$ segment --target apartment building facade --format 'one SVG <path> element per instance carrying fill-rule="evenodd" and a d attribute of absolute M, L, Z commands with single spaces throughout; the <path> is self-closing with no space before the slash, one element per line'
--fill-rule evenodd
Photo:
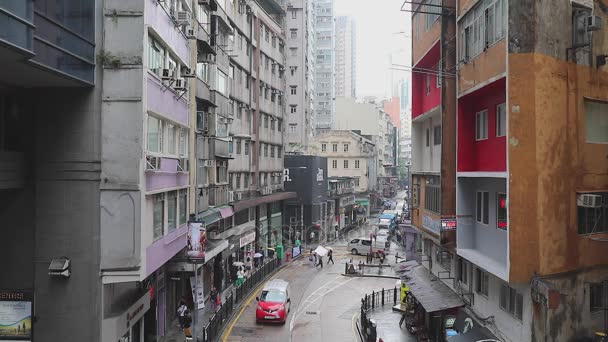
<path fill-rule="evenodd" d="M 314 75 L 315 65 L 315 37 L 314 2 L 310 0 L 298 0 L 296 1 L 283 1 L 286 9 L 286 40 L 289 53 L 287 57 L 287 71 L 286 75 L 288 92 L 286 96 L 288 108 L 286 116 L 286 125 L 287 131 L 285 135 L 286 143 L 286 153 L 301 153 L 306 151 L 314 129 L 313 114 L 315 91 Z"/>
<path fill-rule="evenodd" d="M 337 16 L 335 22 L 335 97 L 342 97 L 356 98 L 356 23 L 353 18 L 346 16 Z"/>
<path fill-rule="evenodd" d="M 314 119 L 316 132 L 332 129 L 334 127 L 335 105 L 335 44 L 334 5 L 334 0 L 315 0 L 315 7 L 316 52 L 315 61 L 315 89 L 316 95 L 314 101 Z"/>

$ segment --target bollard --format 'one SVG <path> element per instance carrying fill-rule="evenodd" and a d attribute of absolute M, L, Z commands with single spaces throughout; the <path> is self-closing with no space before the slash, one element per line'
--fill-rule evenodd
<path fill-rule="evenodd" d="M 395 287 L 393 293 L 393 304 L 396 304 L 397 298 L 397 287 Z"/>
<path fill-rule="evenodd" d="M 399 262 L 398 261 L 398 251 L 395 256 L 395 263 Z"/>
<path fill-rule="evenodd" d="M 348 263 L 345 263 L 345 272 L 343 273 L 348 274 Z"/>
<path fill-rule="evenodd" d="M 383 287 L 382 292 L 382 296 L 381 301 L 383 307 L 384 305 L 384 297 L 385 291 Z"/>
<path fill-rule="evenodd" d="M 376 308 L 375 307 L 375 294 L 372 290 L 372 309 Z"/>

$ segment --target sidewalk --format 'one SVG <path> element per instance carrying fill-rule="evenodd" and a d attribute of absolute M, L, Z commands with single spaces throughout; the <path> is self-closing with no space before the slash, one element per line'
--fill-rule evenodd
<path fill-rule="evenodd" d="M 381 306 L 375 309 L 368 311 L 368 316 L 376 323 L 377 331 L 377 337 L 382 338 L 384 342 L 416 342 L 417 340 L 416 336 L 411 335 L 406 329 L 405 324 L 400 328 L 398 324 L 402 314 L 392 311 L 392 305 L 388 304 L 387 305 Z"/>

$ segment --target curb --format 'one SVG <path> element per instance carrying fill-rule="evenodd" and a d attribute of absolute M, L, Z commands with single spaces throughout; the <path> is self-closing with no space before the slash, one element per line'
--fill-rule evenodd
<path fill-rule="evenodd" d="M 378 278 L 395 279 L 400 280 L 401 278 L 397 276 L 391 276 L 373 275 L 359 275 L 347 274 L 341 273 L 342 276 L 349 277 L 355 277 L 366 278 L 364 277 L 373 278 Z"/>

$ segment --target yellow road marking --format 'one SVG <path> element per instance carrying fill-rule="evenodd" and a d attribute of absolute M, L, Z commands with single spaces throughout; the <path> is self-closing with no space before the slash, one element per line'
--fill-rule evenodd
<path fill-rule="evenodd" d="M 262 288 L 262 286 L 267 282 L 262 282 L 264 283 L 259 284 L 255 290 L 254 290 L 250 296 L 244 303 L 237 315 L 232 321 L 228 327 L 224 332 L 222 335 L 221 340 L 222 342 L 226 342 L 231 333 L 232 330 L 234 326 L 239 320 L 241 316 L 245 310 L 249 305 L 254 298 L 258 295 Z M 277 272 L 278 273 L 274 275 L 268 280 L 273 279 L 273 278 L 281 272 Z"/>

